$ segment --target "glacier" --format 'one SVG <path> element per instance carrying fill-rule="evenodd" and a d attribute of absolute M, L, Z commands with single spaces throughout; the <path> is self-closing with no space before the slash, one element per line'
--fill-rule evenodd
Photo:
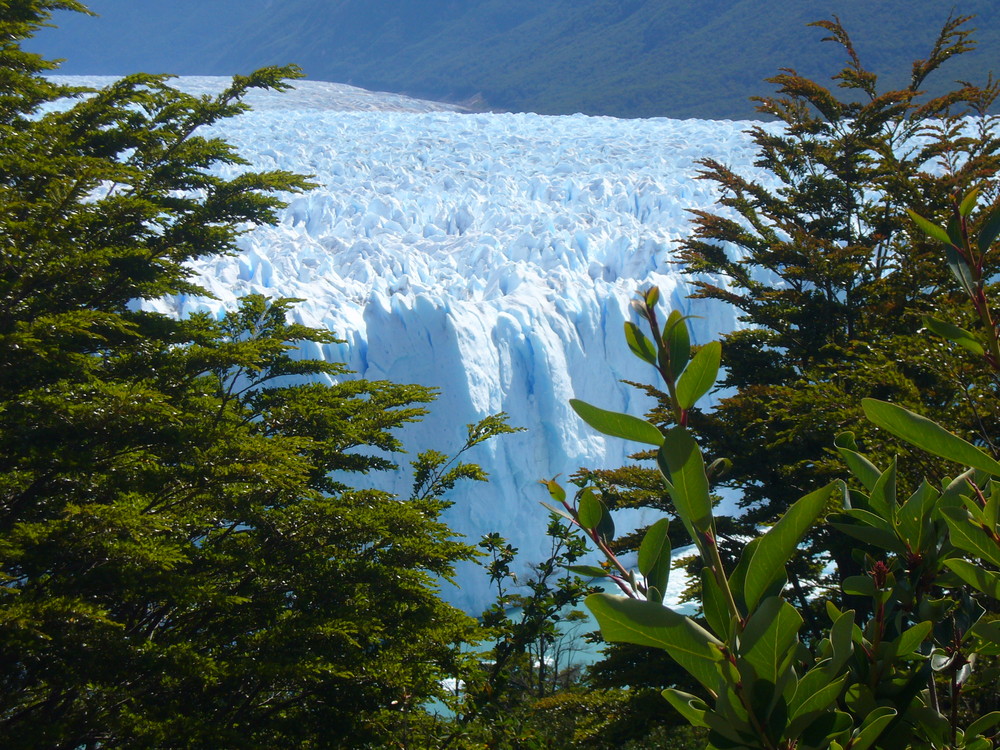
<path fill-rule="evenodd" d="M 247 294 L 302 298 L 294 313 L 301 323 L 333 330 L 343 343 L 305 346 L 301 355 L 345 362 L 360 377 L 426 385 L 441 389 L 428 417 L 403 433 L 410 454 L 432 447 L 446 453 L 463 445 L 467 425 L 500 410 L 525 431 L 483 444 L 464 457 L 485 467 L 491 481 L 458 487 L 445 520 L 473 543 L 485 532 L 498 531 L 520 550 L 522 565 L 545 558 L 548 548 L 542 479 L 568 476 L 580 467 L 621 466 L 635 447 L 594 433 L 569 408 L 570 397 L 641 416 L 651 403 L 622 379 L 654 383 L 655 371 L 628 352 L 622 332 L 638 290 L 657 284 L 667 305 L 691 316 L 693 342 L 702 343 L 739 325 L 732 307 L 688 299 L 691 283 L 674 262 L 675 245 L 690 229 L 688 210 L 712 208 L 717 197 L 711 182 L 697 180 L 697 158 L 713 157 L 766 184 L 770 177 L 756 169 L 747 122 L 469 113 L 454 107 L 329 83 L 300 81 L 289 92 L 250 92 L 251 112 L 213 127 L 257 170 L 282 169 L 312 175 L 317 189 L 290 197 L 277 225 L 256 227 L 240 238 L 237 255 L 195 262 L 196 280 L 216 298 L 178 297 L 152 303 L 153 308 L 178 316 L 198 310 L 219 314 Z M 471 612 L 480 611 L 490 599 L 485 573 L 472 568 L 459 571 L 458 588 L 445 586 L 444 597 Z M 176 78 L 178 88 L 198 94 L 222 90 L 225 78 Z M 405 496 L 412 481 L 407 471 L 380 479 L 386 488 Z M 100 87 L 111 78 L 63 76 L 58 81 Z"/>

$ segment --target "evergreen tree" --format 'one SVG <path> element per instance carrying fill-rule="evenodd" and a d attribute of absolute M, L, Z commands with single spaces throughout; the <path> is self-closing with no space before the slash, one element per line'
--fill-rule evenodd
<path fill-rule="evenodd" d="M 694 297 L 724 301 L 740 309 L 742 329 L 723 336 L 726 395 L 712 412 L 691 412 L 691 425 L 703 438 L 707 456 L 732 462 L 720 483 L 737 491 L 742 510 L 736 523 L 719 517 L 720 543 L 731 557 L 739 553 L 739 531 L 774 521 L 795 499 L 844 473 L 833 446 L 835 434 L 860 424 L 867 451 L 882 461 L 900 449 L 865 425 L 859 406 L 864 397 L 889 399 L 949 423 L 967 438 L 992 446 L 1000 415 L 976 386 L 986 377 L 970 355 L 949 355 L 950 344 L 920 335 L 921 316 L 933 313 L 948 317 L 962 291 L 937 260 L 939 249 L 913 227 L 906 210 L 934 217 L 950 214 L 954 197 L 980 185 L 989 201 L 998 195 L 992 179 L 1000 165 L 1000 142 L 996 117 L 986 114 L 1000 92 L 992 78 L 982 87 L 963 82 L 950 92 L 930 99 L 922 94 L 930 75 L 974 46 L 968 17 L 955 17 L 945 25 L 927 59 L 914 62 L 909 87 L 881 92 L 876 75 L 865 69 L 847 33 L 836 19 L 817 23 L 846 52 L 847 66 L 833 78 L 842 94 L 787 69 L 769 81 L 778 87 L 778 95 L 757 99 L 760 110 L 781 123 L 755 126 L 749 131 L 759 151 L 756 164 L 778 180 L 778 188 L 768 188 L 712 159 L 703 160 L 701 177 L 718 185 L 722 211 L 694 211 L 694 233 L 682 243 L 680 256 L 686 272 L 722 276 L 724 285 L 696 279 Z M 600 486 L 609 505 L 667 507 L 654 472 L 631 467 L 616 471 L 586 472 L 582 478 Z M 824 556 L 832 553 L 844 574 L 856 569 L 848 545 L 832 545 L 828 533 L 819 529 L 809 538 L 811 564 L 790 569 L 790 583 L 802 598 L 821 577 Z M 913 449 L 902 457 L 911 478 L 941 473 L 932 456 Z M 649 416 L 663 427 L 674 423 L 667 394 L 645 387 L 659 402 Z"/>
<path fill-rule="evenodd" d="M 387 456 L 401 448 L 393 430 L 419 417 L 433 394 L 428 388 L 347 379 L 341 365 L 294 358 L 297 342 L 334 342 L 330 333 L 287 322 L 294 300 L 248 297 L 220 320 L 199 313 L 180 321 L 142 310 L 141 301 L 172 294 L 203 293 L 190 279 L 189 259 L 232 252 L 241 228 L 274 221 L 279 192 L 304 190 L 307 180 L 284 172 L 249 172 L 223 179 L 212 167 L 244 164 L 224 141 L 199 135 L 200 129 L 245 110 L 240 98 L 251 88 L 284 89 L 295 68 L 267 69 L 239 78 L 219 96 L 194 98 L 172 89 L 164 76 L 132 75 L 98 92 L 53 85 L 40 74 L 54 66 L 19 46 L 56 9 L 84 10 L 73 0 L 20 0 L 0 5 L 0 746 L 7 748 L 303 748 L 383 746 L 452 672 L 453 644 L 473 637 L 473 621 L 438 598 L 438 582 L 451 576 L 453 563 L 475 555 L 440 521 L 444 491 L 462 477 L 483 478 L 475 466 L 453 465 L 433 451 L 416 462 L 419 481 L 412 498 L 400 500 L 374 489 L 352 488 L 350 477 L 395 468 Z M 496 418 L 470 429 L 469 446 L 509 428 Z"/>

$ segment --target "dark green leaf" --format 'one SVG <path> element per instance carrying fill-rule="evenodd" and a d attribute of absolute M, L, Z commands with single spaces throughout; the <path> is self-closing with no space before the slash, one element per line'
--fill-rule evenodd
<path fill-rule="evenodd" d="M 645 535 L 638 551 L 638 566 L 640 574 L 646 578 L 647 586 L 652 587 L 658 593 L 657 600 L 661 602 L 668 582 L 671 563 L 671 545 L 668 537 L 669 525 L 669 519 L 663 518 L 651 525 Z"/>
<path fill-rule="evenodd" d="M 604 514 L 603 504 L 590 487 L 583 489 L 580 494 L 577 511 L 577 519 L 580 525 L 585 529 L 590 530 L 594 529 L 599 525 Z"/>
<path fill-rule="evenodd" d="M 978 247 L 981 253 L 986 253 L 992 244 L 1000 233 L 1000 206 L 996 206 L 988 215 L 978 236 Z"/>

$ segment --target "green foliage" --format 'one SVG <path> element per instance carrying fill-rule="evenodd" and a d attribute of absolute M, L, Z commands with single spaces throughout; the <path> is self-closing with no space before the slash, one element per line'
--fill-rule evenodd
<path fill-rule="evenodd" d="M 991 116 L 972 125 L 962 118 L 967 113 L 983 115 L 999 93 L 992 80 L 983 89 L 968 84 L 937 97 L 924 96 L 928 80 L 941 66 L 973 48 L 967 17 L 957 17 L 944 26 L 929 56 L 914 64 L 908 87 L 881 91 L 876 76 L 864 68 L 850 38 L 837 21 L 818 23 L 847 54 L 848 64 L 836 78 L 843 95 L 787 70 L 770 80 L 780 89 L 777 96 L 759 99 L 760 109 L 782 121 L 784 131 L 755 127 L 750 131 L 758 148 L 758 165 L 779 179 L 781 186 L 771 191 L 711 160 L 704 160 L 702 177 L 718 185 L 727 214 L 695 211 L 694 235 L 683 243 L 682 256 L 689 271 L 724 275 L 727 285 L 696 281 L 697 297 L 722 300 L 737 306 L 747 327 L 723 338 L 727 353 L 725 385 L 737 391 L 697 424 L 710 454 L 732 457 L 729 485 L 739 489 L 749 523 L 772 521 L 801 491 L 824 484 L 839 472 L 835 461 L 817 462 L 844 424 L 856 424 L 863 396 L 888 399 L 947 420 L 966 435 L 993 433 L 998 415 L 967 396 L 977 369 L 915 335 L 921 316 L 952 308 L 957 290 L 924 235 L 913 231 L 908 211 L 936 215 L 949 210 L 952 194 L 968 192 L 1000 167 L 1000 143 Z M 921 455 L 915 471 L 937 471 Z M 872 430 L 865 431 L 877 456 L 881 450 Z"/>
<path fill-rule="evenodd" d="M 938 490 L 926 482 L 907 497 L 898 487 L 895 462 L 883 470 L 858 451 L 853 435 L 842 435 L 836 443 L 864 490 L 836 482 L 795 502 L 774 525 L 748 542 L 735 566 L 727 566 L 719 553 L 712 514 L 702 518 L 702 509 L 710 506 L 709 484 L 698 445 L 683 426 L 664 431 L 662 478 L 678 515 L 699 550 L 703 571 L 700 597 L 702 624 L 664 605 L 644 580 L 627 571 L 607 548 L 602 548 L 625 595 L 595 594 L 586 599 L 605 639 L 661 649 L 698 683 L 692 694 L 671 686 L 663 696 L 691 725 L 707 729 L 709 748 L 963 748 L 992 748 L 1000 714 L 978 711 L 973 669 L 996 653 L 996 623 L 986 612 L 1000 592 L 1000 465 L 979 448 L 924 418 L 892 404 L 869 400 L 863 406 L 872 421 L 913 446 L 972 468 L 942 481 Z M 830 517 L 832 526 L 855 540 L 854 554 L 865 572 L 843 580 L 843 593 L 869 601 L 864 609 L 841 610 L 828 599 L 825 622 L 818 633 L 806 638 L 803 615 L 784 598 L 786 561 L 802 540 L 841 497 L 844 508 Z M 667 530 L 654 524 L 639 549 L 659 548 Z M 587 531 L 578 508 L 563 500 L 564 508 L 575 524 Z M 651 326 L 658 351 L 670 347 L 669 339 Z M 967 236 L 954 250 L 968 258 L 973 243 Z M 992 330 L 981 335 L 985 350 L 996 333 Z M 986 226 L 1000 209 L 988 211 Z"/>
<path fill-rule="evenodd" d="M 165 76 L 132 75 L 100 91 L 70 91 L 37 75 L 51 66 L 18 46 L 56 8 L 80 9 L 76 3 L 28 1 L 0 5 L 3 93 L 0 103 L 0 721 L 0 745 L 6 748 L 219 748 L 384 746 L 441 689 L 440 680 L 454 671 L 453 642 L 476 639 L 476 622 L 439 599 L 438 587 L 475 549 L 455 539 L 441 519 L 445 492 L 459 479 L 483 479 L 480 469 L 428 452 L 416 460 L 417 484 L 412 497 L 400 499 L 366 486 L 365 473 L 396 469 L 390 456 L 401 449 L 396 430 L 420 417 L 434 393 L 423 387 L 350 380 L 341 365 L 296 357 L 299 343 L 333 343 L 333 334 L 288 322 L 294 300 L 249 296 L 220 320 L 200 313 L 179 321 L 141 310 L 140 300 L 202 291 L 190 281 L 189 259 L 232 252 L 237 235 L 251 225 L 273 221 L 281 193 L 309 187 L 305 178 L 282 172 L 243 172 L 225 179 L 213 167 L 244 163 L 225 141 L 200 135 L 201 128 L 244 111 L 241 98 L 250 88 L 283 88 L 296 69 L 267 69 L 238 78 L 218 97 L 195 98 L 171 89 Z M 465 450 L 510 428 L 497 416 L 471 427 Z"/>

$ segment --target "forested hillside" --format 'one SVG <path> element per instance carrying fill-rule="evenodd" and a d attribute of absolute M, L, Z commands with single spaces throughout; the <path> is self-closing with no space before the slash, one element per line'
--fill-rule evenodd
<path fill-rule="evenodd" d="M 912 59 L 924 53 L 953 6 L 933 0 L 867 2 L 859 0 L 592 0 L 539 3 L 523 0 L 315 0 L 217 2 L 104 0 L 92 4 L 100 19 L 71 15 L 33 42 L 38 52 L 67 58 L 65 73 L 118 74 L 136 69 L 183 74 L 232 74 L 264 65 L 296 62 L 312 79 L 345 82 L 372 89 L 399 91 L 427 98 L 475 102 L 487 108 L 559 114 L 580 112 L 630 117 L 645 116 L 744 118 L 756 115 L 748 96 L 760 93 L 760 80 L 789 65 L 806 75 L 824 78 L 837 69 L 835 48 L 814 44 L 824 33 L 805 24 L 837 14 L 854 39 L 863 58 L 875 72 L 895 71 L 889 85 L 900 85 Z M 992 0 L 966 0 L 956 12 L 977 15 L 979 50 L 956 61 L 951 70 L 954 78 L 972 79 L 990 65 L 1000 44 L 1000 7 Z"/>

